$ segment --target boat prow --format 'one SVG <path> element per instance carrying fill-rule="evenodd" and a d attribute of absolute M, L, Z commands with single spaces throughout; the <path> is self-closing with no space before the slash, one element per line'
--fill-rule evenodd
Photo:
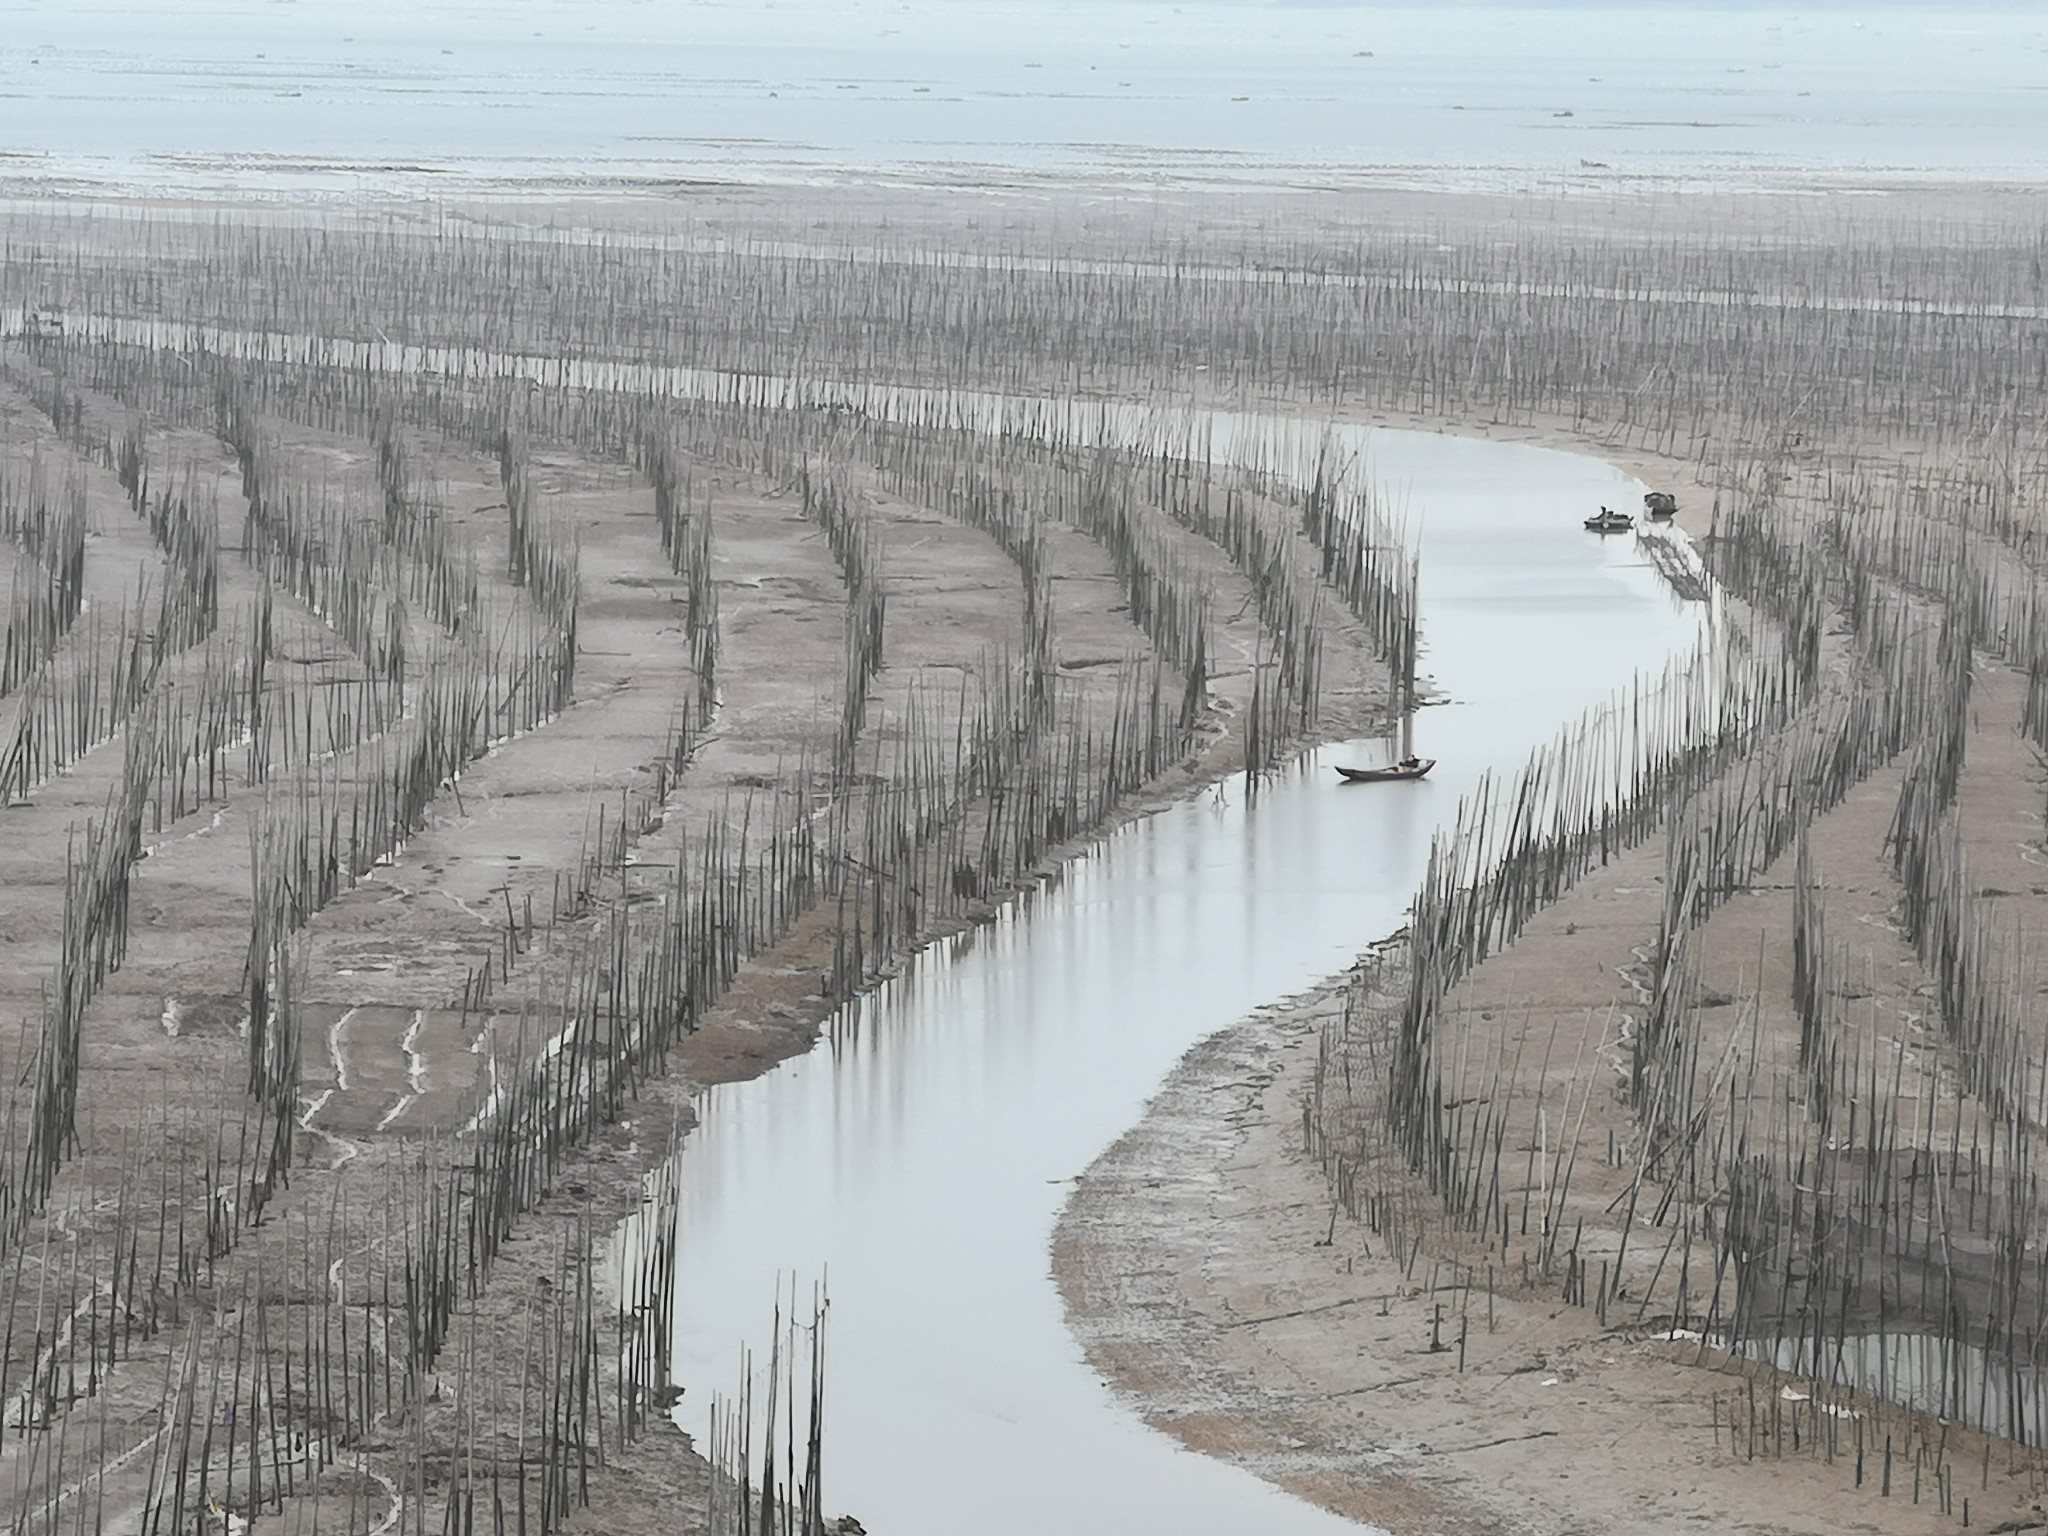
<path fill-rule="evenodd" d="M 1422 780 L 1436 764 L 1436 759 L 1414 758 L 1383 768 L 1357 768 L 1337 766 L 1335 770 L 1347 783 L 1395 782 Z"/>

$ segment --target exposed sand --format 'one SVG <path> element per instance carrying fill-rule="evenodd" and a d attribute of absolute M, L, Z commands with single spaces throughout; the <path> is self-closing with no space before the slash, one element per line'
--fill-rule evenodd
<path fill-rule="evenodd" d="M 1972 1474 L 1945 1515 L 1902 1464 L 1888 1498 L 1850 1455 L 1739 1445 L 1729 1415 L 1778 1396 L 1781 1379 L 1690 1340 L 1669 1342 L 1670 1312 L 1628 1302 L 1671 1280 L 1663 1233 L 1620 1252 L 1634 1175 L 1592 1152 L 1638 1135 L 1621 1093 L 1631 1016 L 1639 1019 L 1664 890 L 1662 832 L 1583 880 L 1453 994 L 1464 1059 L 1545 1062 L 1514 1077 L 1509 1122 L 1535 1126 L 1546 1095 L 1553 1148 L 1563 1132 L 1557 1105 L 1582 1118 L 1581 1157 L 1560 1222 L 1591 1265 L 1624 1264 L 1619 1298 L 1601 1310 L 1564 1301 L 1557 1272 L 1543 1277 L 1443 1222 L 1438 1198 L 1408 1179 L 1418 1246 L 1403 1252 L 1339 1210 L 1303 1134 L 1322 1027 L 1342 1012 L 1345 978 L 1241 1022 L 1191 1052 L 1139 1124 L 1084 1175 L 1058 1229 L 1054 1268 L 1090 1359 L 1152 1424 L 1334 1509 L 1399 1532 L 1950 1531 L 1970 1498 L 1972 1527 L 2017 1532 L 2044 1522 L 2040 1463 L 1986 1437 L 1921 1421 Z M 1947 1052 L 1929 1023 L 1936 988 L 1896 926 L 1899 885 L 1883 849 L 1902 773 L 1898 763 L 1873 775 L 1814 825 L 1810 841 L 1831 936 L 1845 946 L 1845 996 L 1876 1052 Z M 1983 905 L 2002 932 L 2038 931 L 2048 908 L 2042 849 L 2043 767 L 2018 730 L 2025 676 L 1980 661 L 1959 817 Z M 1793 857 L 1792 852 L 1716 912 L 1698 939 L 1703 1031 L 1757 1038 L 1759 1053 L 1796 1054 L 1800 1025 L 1790 1006 Z M 1636 454 L 1629 467 L 1679 493 L 1694 532 L 1715 493 L 1685 465 Z M 1714 1277 L 1694 1272 L 1692 1316 L 1705 1312 Z M 1760 988 L 1759 1010 L 1728 1006 Z"/>
<path fill-rule="evenodd" d="M 680 619 L 681 585 L 661 556 L 649 483 L 626 466 L 541 440 L 530 457 L 537 488 L 581 553 L 580 659 L 573 702 L 545 727 L 500 742 L 434 802 L 423 829 L 310 922 L 298 982 L 305 1040 L 298 1163 L 274 1217 L 220 1259 L 213 1285 L 264 1284 L 303 1260 L 315 1221 L 376 1224 L 419 1136 L 460 1136 L 486 1090 L 492 1053 L 522 1039 L 523 1012 L 558 983 L 576 934 L 546 936 L 556 902 L 633 796 L 646 796 L 681 701 L 695 689 Z M 161 1126 L 160 1166 L 201 1158 L 214 1105 L 237 1102 L 246 1051 L 251 833 L 262 799 L 236 778 L 234 796 L 153 829 L 134 878 L 135 941 L 89 1011 L 80 1147 L 57 1188 L 58 1218 L 89 1223 L 102 1192 Z M 840 715 L 846 588 L 836 561 L 785 480 L 706 461 L 694 468 L 712 491 L 720 624 L 719 713 L 651 829 L 628 841 L 634 863 L 672 864 L 720 821 L 738 827 L 779 780 L 827 761 Z M 751 963 L 626 1116 L 578 1154 L 551 1198 L 521 1220 L 474 1315 L 482 1328 L 516 1340 L 570 1233 L 605 1230 L 640 1205 L 642 1176 L 672 1147 L 698 1086 L 755 1075 L 814 1044 L 823 1019 L 837 923 L 827 902 Z M 887 646 L 864 740 L 897 731 L 918 693 L 946 700 L 1016 649 L 1024 608 L 1019 570 L 988 535 L 877 483 L 866 486 L 886 544 Z M 4 813 L 23 876 L 0 883 L 0 1001 L 32 1018 L 57 957 L 65 841 L 122 777 L 119 743 L 102 745 Z M 1137 816 L 1238 767 L 1261 623 L 1250 579 L 1218 548 L 1156 515 L 1159 534 L 1205 577 L 1215 595 L 1210 698 L 1197 750 L 1124 808 Z M 1121 662 L 1151 654 L 1109 552 L 1074 527 L 1050 523 L 1045 542 L 1057 660 L 1068 689 L 1109 698 Z M 161 559 L 110 472 L 82 459 L 12 385 L 0 385 L 7 436 L 88 485 L 93 534 L 91 603 Z M 574 1529 L 611 1531 L 688 1529 L 702 1508 L 702 1467 L 683 1436 L 660 1430 L 622 1468 L 605 1471 Z M 485 588 L 510 601 L 501 564 L 505 493 L 495 464 L 464 444 L 415 424 L 406 428 L 452 529 L 482 550 Z M 1363 628 L 1330 604 L 1321 731 L 1349 737 L 1383 721 L 1389 687 Z M 109 1500 L 140 1505 L 147 1493 L 145 1445 L 163 1369 L 120 1370 L 96 1394 L 107 1426 Z M 348 486 L 378 504 L 370 442 L 277 417 L 277 458 L 306 486 Z M 203 432 L 182 426 L 153 433 L 153 452 L 197 467 L 226 551 L 239 546 L 245 502 L 229 449 Z M 304 602 L 274 590 L 276 629 L 293 674 L 349 680 L 361 664 Z M 223 610 L 243 622 L 265 583 L 225 552 Z M 80 400 L 91 424 L 117 434 L 128 417 L 124 402 L 86 389 Z M 500 979 L 484 1010 L 458 1006 L 473 980 L 496 965 Z M 35 1470 L 13 1464 L 11 1442 L 0 1472 L 0 1504 Z M 411 642 L 422 654 L 438 640 L 415 613 Z M 966 920 L 987 914 L 1008 892 L 987 890 Z M 1081 843 L 1050 852 L 1047 871 Z"/>

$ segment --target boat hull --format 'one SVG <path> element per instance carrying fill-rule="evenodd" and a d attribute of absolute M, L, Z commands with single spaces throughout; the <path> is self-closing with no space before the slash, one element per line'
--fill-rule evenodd
<path fill-rule="evenodd" d="M 1424 759 L 1412 767 L 1397 765 L 1384 768 L 1365 769 L 1337 766 L 1335 770 L 1347 783 L 1367 783 L 1417 781 L 1425 777 L 1435 765 L 1435 759 Z"/>

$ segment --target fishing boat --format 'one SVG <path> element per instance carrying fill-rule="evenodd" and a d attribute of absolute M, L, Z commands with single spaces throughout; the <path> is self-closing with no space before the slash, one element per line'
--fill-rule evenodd
<path fill-rule="evenodd" d="M 1646 494 L 1643 499 L 1645 516 L 1654 521 L 1668 521 L 1675 517 L 1678 507 L 1675 497 L 1668 493 L 1652 491 Z"/>
<path fill-rule="evenodd" d="M 1418 757 L 1414 752 L 1412 739 L 1415 702 L 1415 687 L 1412 669 L 1401 680 L 1401 712 L 1400 757 L 1390 765 L 1374 768 L 1336 766 L 1335 770 L 1346 783 L 1367 783 L 1413 781 L 1423 779 L 1437 763 L 1435 759 Z"/>
<path fill-rule="evenodd" d="M 1435 765 L 1436 760 L 1410 756 L 1389 766 L 1378 768 L 1362 768 L 1337 766 L 1335 771 L 1348 783 L 1366 783 L 1412 781 L 1424 778 Z"/>
<path fill-rule="evenodd" d="M 1633 528 L 1635 519 L 1628 514 L 1602 506 L 1598 515 L 1585 519 L 1583 525 L 1587 530 L 1603 534 L 1624 532 Z"/>

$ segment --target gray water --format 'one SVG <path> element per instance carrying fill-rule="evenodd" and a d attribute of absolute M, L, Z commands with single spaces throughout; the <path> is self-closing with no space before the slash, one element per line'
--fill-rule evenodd
<path fill-rule="evenodd" d="M 1848 1335 L 1819 1346 L 1810 1340 L 1783 1340 L 1771 1346 L 1736 1340 L 1735 1352 L 1767 1361 L 1790 1376 L 1815 1378 L 1837 1389 L 1891 1401 L 1928 1416 L 1959 1421 L 1999 1437 L 2034 1446 L 2048 1444 L 2048 1382 L 2041 1367 L 2023 1351 L 2013 1361 L 1979 1346 L 1923 1334 Z"/>
<path fill-rule="evenodd" d="M 722 178 L 800 180 L 902 174 L 974 177 L 976 166 L 1168 179 L 1313 182 L 1360 169 L 1408 173 L 1427 186 L 1611 174 L 1723 178 L 1883 171 L 1923 176 L 2038 179 L 2048 167 L 2048 20 L 2038 6 L 1742 7 L 1678 4 L 1612 6 L 1163 4 L 1115 0 L 497 0 L 351 0 L 8 0 L 0 44 L 0 185 L 43 187 L 445 192 L 478 181 Z"/>
<path fill-rule="evenodd" d="M 1420 713 L 1416 746 L 1441 764 L 1424 784 L 1340 788 L 1329 763 L 1385 760 L 1386 742 L 1333 747 L 1248 801 L 1239 781 L 1124 830 L 989 928 L 926 954 L 844 1020 L 842 1037 L 756 1081 L 712 1090 L 683 1157 L 677 1376 L 689 1390 L 684 1425 L 702 1433 L 710 1395 L 736 1392 L 742 1341 L 766 1345 L 778 1275 L 829 1279 L 828 1499 L 889 1535 L 1169 1529 L 1186 1536 L 1358 1529 L 1143 1426 L 1092 1373 L 1066 1328 L 1049 1269 L 1049 1234 L 1072 1179 L 1133 1122 L 1176 1060 L 1201 1037 L 1348 964 L 1362 947 L 1399 926 L 1434 833 L 1487 768 L 1510 772 L 1565 722 L 1698 641 L 1703 615 L 1675 604 L 1626 539 L 1598 540 L 1577 523 L 1597 503 L 1631 505 L 1641 488 L 1601 462 L 1536 448 L 1358 429 L 1340 435 L 1367 455 L 1389 496 L 1406 499 L 1421 550 L 1427 672 L 1453 702 Z M 1235 420 L 1241 442 L 1259 423 Z"/>

